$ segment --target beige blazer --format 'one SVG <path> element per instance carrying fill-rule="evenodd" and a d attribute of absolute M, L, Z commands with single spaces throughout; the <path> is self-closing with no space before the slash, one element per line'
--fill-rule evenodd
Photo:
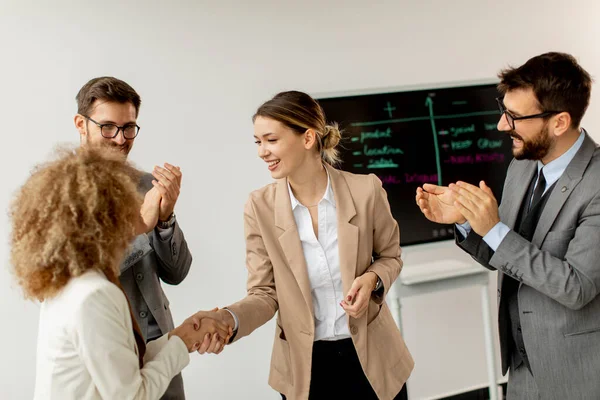
<path fill-rule="evenodd" d="M 290 399 L 308 399 L 310 384 L 312 349 L 314 338 L 314 323 L 312 299 L 307 267 L 292 211 L 286 179 L 281 179 L 252 193 L 245 207 L 246 264 L 248 272 L 247 297 L 228 307 L 239 319 L 239 327 L 234 341 L 244 337 L 271 319 L 279 309 L 273 348 L 269 381 L 270 386 Z M 367 313 L 359 319 L 349 318 L 348 325 L 363 369 L 380 400 L 392 399 L 399 392 L 411 373 L 414 363 L 385 301 L 385 295 L 400 272 L 401 266 L 398 225 L 391 214 L 386 194 L 379 179 L 374 175 L 355 175 L 327 166 L 337 207 L 339 256 L 344 293 L 348 292 L 355 278 L 368 271 L 373 271 L 382 279 L 384 290 L 371 298 Z"/>

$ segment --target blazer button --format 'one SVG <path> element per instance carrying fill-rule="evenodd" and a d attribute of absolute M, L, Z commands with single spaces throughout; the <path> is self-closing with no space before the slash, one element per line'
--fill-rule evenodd
<path fill-rule="evenodd" d="M 356 335 L 358 333 L 358 329 L 355 325 L 351 325 L 350 328 L 350 330 L 351 334 Z"/>
<path fill-rule="evenodd" d="M 142 318 L 146 318 L 147 316 L 147 312 L 143 311 L 142 310 L 139 314 L 140 317 Z"/>
<path fill-rule="evenodd" d="M 141 273 L 137 273 L 139 274 L 136 274 L 136 278 L 138 281 L 142 281 L 144 277 L 145 276 Z"/>

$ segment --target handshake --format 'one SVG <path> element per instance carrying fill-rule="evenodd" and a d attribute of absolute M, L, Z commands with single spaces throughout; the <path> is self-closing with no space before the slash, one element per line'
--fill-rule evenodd
<path fill-rule="evenodd" d="M 190 353 L 196 351 L 201 354 L 208 353 L 219 354 L 232 337 L 234 322 L 233 318 L 227 310 L 216 308 L 210 311 L 200 311 L 188 318 L 180 325 L 174 329 L 169 334 L 169 338 L 174 335 L 181 338 Z"/>

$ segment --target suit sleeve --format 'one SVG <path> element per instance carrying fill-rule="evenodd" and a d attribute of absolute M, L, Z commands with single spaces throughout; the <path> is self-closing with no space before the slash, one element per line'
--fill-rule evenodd
<path fill-rule="evenodd" d="M 228 307 L 237 317 L 239 322 L 238 330 L 233 340 L 237 340 L 248 335 L 271 319 L 279 308 L 272 265 L 261 234 L 251 197 L 245 205 L 244 216 L 244 229 L 246 244 L 246 266 L 248 274 L 247 283 L 247 296 L 240 301 Z"/>
<path fill-rule="evenodd" d="M 384 300 L 390 287 L 399 275 L 402 267 L 399 226 L 392 215 L 386 193 L 379 178 L 374 175 L 370 175 L 372 179 L 374 196 L 373 209 L 373 262 L 367 271 L 376 273 L 382 281 L 383 285 L 382 289 L 373 293 L 372 299 L 378 304 L 381 304 Z"/>
<path fill-rule="evenodd" d="M 500 271 L 535 289 L 571 309 L 577 310 L 582 308 L 595 298 L 598 294 L 600 286 L 600 267 L 598 263 L 600 259 L 600 194 L 597 193 L 579 216 L 577 226 L 573 229 L 555 233 L 555 238 L 550 242 L 546 238 L 547 246 L 567 246 L 564 258 L 558 258 L 552 255 L 550 251 L 542 250 L 512 230 L 507 235 L 491 258 L 489 264 Z"/>
<path fill-rule="evenodd" d="M 173 227 L 173 233 L 168 237 L 163 239 L 156 228 L 148 235 L 150 243 L 156 254 L 158 262 L 157 271 L 159 277 L 166 283 L 176 285 L 182 282 L 188 274 L 192 261 L 192 255 L 189 249 L 183 233 L 177 220 Z"/>

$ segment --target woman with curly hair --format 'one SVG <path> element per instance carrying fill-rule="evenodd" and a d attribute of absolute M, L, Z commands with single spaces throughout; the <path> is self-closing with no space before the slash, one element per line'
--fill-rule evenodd
<path fill-rule="evenodd" d="M 161 338 L 145 345 L 118 279 L 119 265 L 130 242 L 138 234 L 147 231 L 146 226 L 156 222 L 157 215 L 150 211 L 159 208 L 143 206 L 160 201 L 160 193 L 154 188 L 143 199 L 136 188 L 141 174 L 118 153 L 91 147 L 84 147 L 61 155 L 57 160 L 38 167 L 17 193 L 11 208 L 12 226 L 11 260 L 17 280 L 27 298 L 42 301 L 38 334 L 35 399 L 158 399 L 166 389 L 169 383 L 189 362 L 188 352 L 196 351 L 204 339 L 215 333 L 227 338 L 229 331 L 224 324 L 208 318 L 191 318 Z"/>

